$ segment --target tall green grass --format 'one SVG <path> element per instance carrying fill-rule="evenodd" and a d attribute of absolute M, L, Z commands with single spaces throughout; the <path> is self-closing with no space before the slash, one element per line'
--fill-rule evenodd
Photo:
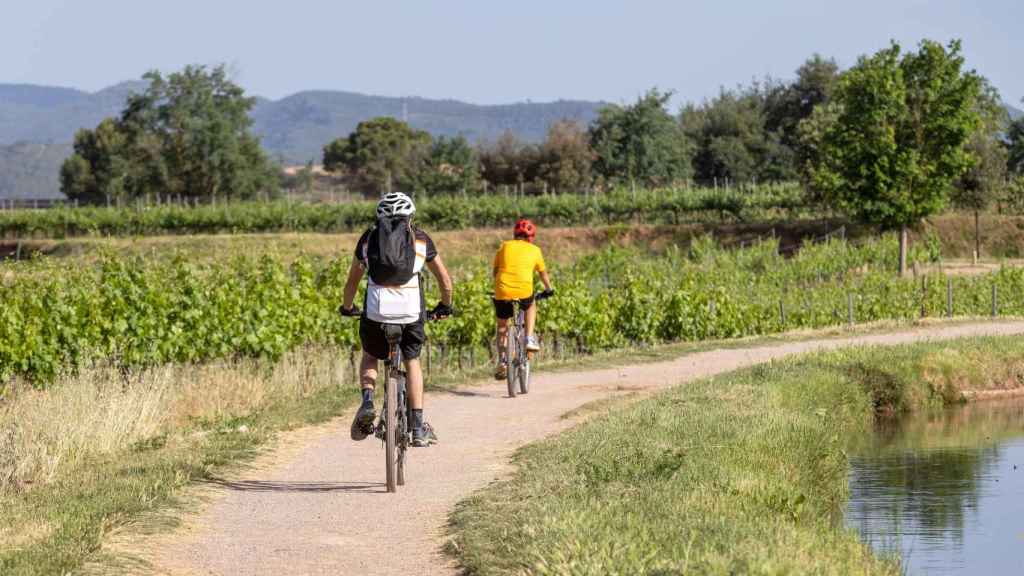
<path fill-rule="evenodd" d="M 900 574 L 898 560 L 876 558 L 840 520 L 848 492 L 845 448 L 852 439 L 869 433 L 878 410 L 892 412 L 952 401 L 948 388 L 968 382 L 980 388 L 1006 385 L 1001 376 L 1024 367 L 1024 338 L 1000 338 L 882 348 L 850 349 L 776 362 L 688 384 L 592 420 L 560 436 L 524 448 L 515 456 L 516 473 L 461 502 L 452 516 L 453 551 L 470 574 L 588 575 L 593 574 Z"/>

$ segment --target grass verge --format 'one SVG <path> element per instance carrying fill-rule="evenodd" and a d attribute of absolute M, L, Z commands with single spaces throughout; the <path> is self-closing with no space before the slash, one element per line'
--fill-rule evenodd
<path fill-rule="evenodd" d="M 869 432 L 878 415 L 961 401 L 967 392 L 1024 386 L 1024 338 L 973 339 L 885 348 L 852 348 L 775 362 L 682 386 L 593 419 L 560 436 L 524 448 L 516 455 L 517 472 L 460 503 L 452 516 L 452 549 L 469 574 L 666 574 L 689 573 L 736 574 L 900 574 L 899 559 L 876 557 L 851 531 L 842 528 L 841 515 L 847 496 L 846 442 Z"/>

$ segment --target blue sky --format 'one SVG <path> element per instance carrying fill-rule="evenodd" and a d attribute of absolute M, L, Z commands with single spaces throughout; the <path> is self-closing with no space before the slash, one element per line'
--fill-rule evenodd
<path fill-rule="evenodd" d="M 1013 29 L 1024 21 L 1024 1 L 1008 0 L 965 2 L 918 0 L 869 0 L 834 2 L 804 0 L 687 2 L 683 1 L 511 0 L 291 0 L 283 3 L 230 0 L 78 0 L 4 0 L 0 13 L 0 81 L 68 86 L 96 90 L 119 81 L 137 78 L 148 69 L 174 70 L 190 63 L 228 63 L 236 80 L 252 93 L 275 98 L 306 89 L 338 89 L 385 95 L 449 98 L 485 103 L 568 98 L 628 101 L 652 86 L 676 91 L 678 102 L 713 96 L 721 86 L 732 86 L 769 75 L 786 79 L 813 52 L 834 57 L 845 67 L 894 39 L 910 47 L 923 38 L 963 40 L 968 64 L 992 80 L 1005 100 L 1019 106 L 1024 93 L 1024 36 Z"/>

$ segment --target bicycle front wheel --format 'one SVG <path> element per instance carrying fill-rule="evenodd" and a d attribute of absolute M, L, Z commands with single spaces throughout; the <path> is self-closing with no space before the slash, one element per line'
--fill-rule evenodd
<path fill-rule="evenodd" d="M 521 394 L 526 394 L 529 392 L 530 376 L 530 363 L 528 354 L 524 354 L 524 358 L 520 366 L 519 385 Z"/>
<path fill-rule="evenodd" d="M 396 482 L 397 478 L 396 463 L 396 441 L 398 424 L 397 419 L 397 409 L 398 405 L 397 394 L 398 382 L 389 371 L 385 383 L 386 389 L 385 424 L 386 480 L 387 492 L 394 493 L 397 489 Z"/>

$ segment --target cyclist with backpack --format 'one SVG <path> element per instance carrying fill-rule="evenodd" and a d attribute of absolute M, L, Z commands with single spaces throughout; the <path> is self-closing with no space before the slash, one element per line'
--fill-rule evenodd
<path fill-rule="evenodd" d="M 496 380 L 506 379 L 507 373 L 507 361 L 502 358 L 501 351 L 505 349 L 509 322 L 514 312 L 513 302 L 518 300 L 526 312 L 527 351 L 534 352 L 539 351 L 540 347 L 533 333 L 537 315 L 537 308 L 534 304 L 534 272 L 538 274 L 545 288 L 544 296 L 552 296 L 554 292 L 546 268 L 541 249 L 535 245 L 536 227 L 530 220 L 521 218 L 515 223 L 513 239 L 503 242 L 494 258 L 493 267 L 493 274 L 495 285 L 494 304 L 497 321 L 498 363 L 495 373 Z"/>
<path fill-rule="evenodd" d="M 363 350 L 360 368 L 363 400 L 352 424 L 351 433 L 352 440 L 362 440 L 373 433 L 373 423 L 376 416 L 373 399 L 379 361 L 388 359 L 389 347 L 383 328 L 384 324 L 402 325 L 400 347 L 407 374 L 407 391 L 411 412 L 412 446 L 428 446 L 438 440 L 423 416 L 423 375 L 419 357 L 426 338 L 424 328 L 426 313 L 420 274 L 424 265 L 436 277 L 441 291 L 441 300 L 431 312 L 438 319 L 452 314 L 452 281 L 431 238 L 411 222 L 416 209 L 412 199 L 399 191 L 385 194 L 377 206 L 377 222 L 360 237 L 344 290 L 341 314 L 348 316 L 360 316 L 360 338 Z M 352 304 L 364 273 L 369 275 L 363 312 Z"/>

